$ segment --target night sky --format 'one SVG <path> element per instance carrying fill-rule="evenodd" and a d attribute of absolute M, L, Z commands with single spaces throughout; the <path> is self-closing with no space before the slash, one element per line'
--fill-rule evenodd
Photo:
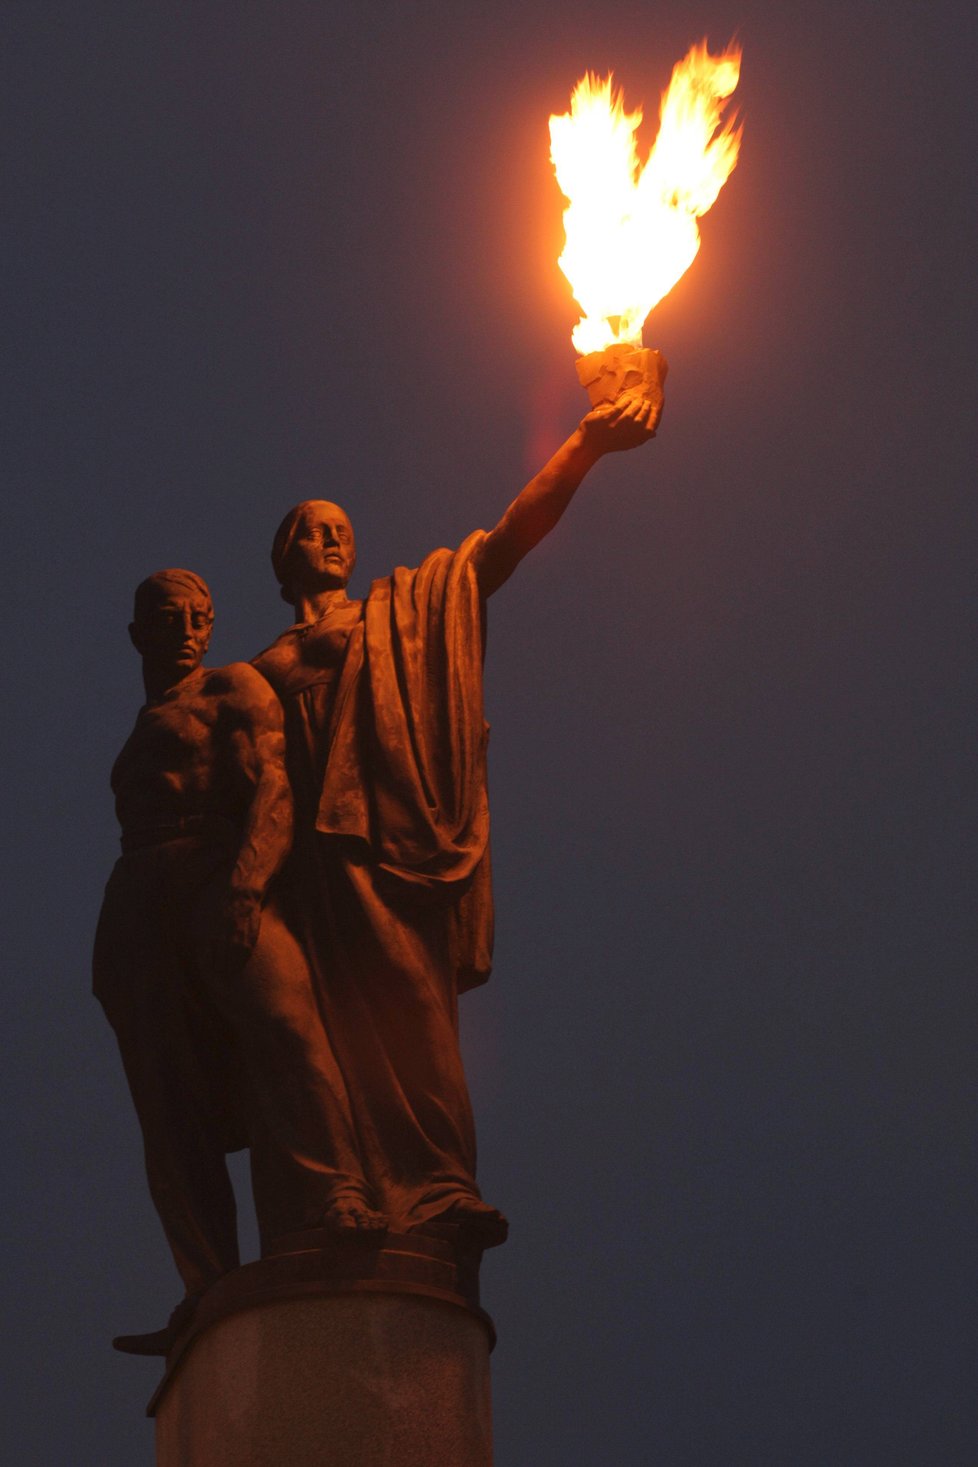
<path fill-rule="evenodd" d="M 486 1258 L 483 1295 L 500 1333 L 492 1369 L 498 1467 L 971 1467 L 978 1457 L 974 1401 L 974 832 L 975 10 L 947 3 L 496 3 L 84 3 L 9 0 L 3 7 L 4 351 L 5 897 L 5 1459 L 19 1467 L 134 1467 L 153 1462 L 152 1428 L 142 1415 L 160 1366 L 113 1353 L 111 1335 L 159 1326 L 181 1293 L 143 1179 L 140 1140 L 111 1032 L 89 990 L 89 952 L 102 889 L 118 848 L 107 774 L 143 697 L 127 629 L 135 583 L 161 565 L 190 566 L 210 582 L 218 612 L 211 663 L 251 657 L 288 623 L 267 558 L 275 525 L 300 497 L 336 498 L 356 524 L 360 559 L 352 589 L 494 521 L 585 409 L 568 334 L 577 314 L 558 267 L 562 204 L 548 161 L 547 121 L 586 67 L 615 72 L 654 130 L 659 92 L 692 41 L 742 41 L 742 161 L 703 226 L 703 252 L 645 329 L 671 362 L 665 418 L 653 445 L 599 463 L 559 527 L 491 603 L 487 678 L 498 931 L 494 979 L 461 1004 L 485 1195 L 511 1217 L 511 1242 Z"/>

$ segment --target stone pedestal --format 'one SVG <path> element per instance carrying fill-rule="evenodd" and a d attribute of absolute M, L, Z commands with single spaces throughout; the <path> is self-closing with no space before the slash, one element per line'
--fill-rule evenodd
<path fill-rule="evenodd" d="M 403 1243 L 398 1247 L 309 1249 L 250 1265 L 223 1281 L 205 1298 L 198 1320 L 169 1357 L 165 1377 L 149 1408 L 156 1417 L 157 1467 L 492 1467 L 489 1362 L 492 1325 L 472 1301 L 430 1282 L 432 1242 L 417 1260 L 428 1281 L 410 1281 L 410 1253 Z"/>

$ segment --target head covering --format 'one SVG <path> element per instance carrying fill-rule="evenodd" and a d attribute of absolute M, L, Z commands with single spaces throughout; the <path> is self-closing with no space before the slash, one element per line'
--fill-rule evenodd
<path fill-rule="evenodd" d="M 290 510 L 281 522 L 275 534 L 271 554 L 273 569 L 280 586 L 283 599 L 291 600 L 286 578 L 286 567 L 293 542 L 304 511 L 313 501 L 307 500 L 299 503 Z"/>
<path fill-rule="evenodd" d="M 149 609 L 159 599 L 160 594 L 175 588 L 184 593 L 189 592 L 198 596 L 206 602 L 208 611 L 212 619 L 214 615 L 213 603 L 208 587 L 201 577 L 189 570 L 177 568 L 168 568 L 156 572 L 142 581 L 136 588 L 134 600 L 134 621 L 139 622 Z"/>

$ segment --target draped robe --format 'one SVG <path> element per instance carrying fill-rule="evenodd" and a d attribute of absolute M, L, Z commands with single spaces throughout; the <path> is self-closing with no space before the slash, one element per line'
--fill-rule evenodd
<path fill-rule="evenodd" d="M 483 608 L 471 559 L 485 534 L 478 530 L 456 551 L 436 550 L 415 570 L 401 568 L 373 583 L 366 600 L 329 611 L 319 622 L 292 627 L 254 661 L 284 702 L 290 776 L 296 803 L 296 844 L 282 880 L 312 966 L 327 1031 L 349 1093 L 365 1176 L 394 1227 L 406 1228 L 430 1221 L 465 1199 L 478 1198 L 474 1126 L 458 1043 L 457 993 L 488 978 L 492 943 L 485 724 L 482 699 Z"/>

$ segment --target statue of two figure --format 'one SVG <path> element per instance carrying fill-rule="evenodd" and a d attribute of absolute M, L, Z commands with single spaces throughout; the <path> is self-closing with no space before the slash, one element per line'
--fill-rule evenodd
<path fill-rule="evenodd" d="M 289 512 L 275 536 L 271 561 L 295 623 L 249 664 L 203 667 L 215 615 L 206 584 L 187 569 L 159 571 L 137 587 L 130 637 L 142 659 L 146 700 L 111 774 L 123 850 L 107 885 L 94 948 L 95 991 L 115 1031 L 143 1135 L 149 1187 L 186 1292 L 166 1327 L 147 1335 L 119 1337 L 118 1348 L 162 1355 L 190 1322 L 204 1291 L 239 1264 L 235 1201 L 225 1155 L 247 1146 L 262 1250 L 289 1233 L 315 1228 L 368 1238 L 451 1223 L 478 1249 L 504 1241 L 506 1219 L 481 1198 L 475 1179 L 475 1129 L 458 1044 L 457 995 L 488 977 L 492 937 L 482 665 L 486 601 L 557 521 L 590 467 L 606 452 L 635 447 L 655 434 L 659 408 L 637 396 L 594 409 L 488 533 L 476 531 L 455 551 L 437 550 L 419 566 L 375 581 L 362 602 L 345 593 L 356 555 L 351 520 L 336 503 L 308 499 Z"/>

